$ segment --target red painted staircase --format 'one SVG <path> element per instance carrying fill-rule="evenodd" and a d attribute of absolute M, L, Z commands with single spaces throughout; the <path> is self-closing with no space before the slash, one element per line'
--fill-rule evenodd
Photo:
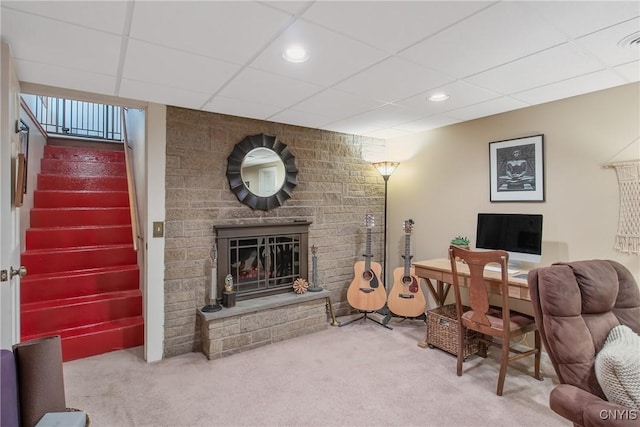
<path fill-rule="evenodd" d="M 21 281 L 21 341 L 61 334 L 63 359 L 67 361 L 143 344 L 144 328 L 142 313 L 142 296 L 139 286 L 139 270 L 133 245 L 125 163 L 123 151 L 78 147 L 83 143 L 75 142 L 73 146 L 46 145 L 34 197 L 34 206 L 30 213 L 30 228 L 26 230 L 25 250 L 20 258 L 28 273 Z"/>

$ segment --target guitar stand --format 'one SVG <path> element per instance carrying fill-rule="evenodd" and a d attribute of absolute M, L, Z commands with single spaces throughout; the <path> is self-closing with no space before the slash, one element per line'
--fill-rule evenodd
<path fill-rule="evenodd" d="M 421 320 L 425 322 L 426 324 L 426 313 L 424 313 L 418 316 L 413 317 L 407 316 L 402 316 L 396 315 L 390 312 L 383 318 L 382 323 L 386 325 L 391 319 L 392 318 L 402 318 L 401 322 L 408 319 L 413 320 Z"/>
<path fill-rule="evenodd" d="M 364 319 L 363 322 L 364 322 L 368 319 L 388 329 L 392 330 L 393 328 L 389 326 L 384 323 L 377 320 L 373 318 L 368 316 L 369 313 L 374 313 L 374 311 L 359 311 L 363 315 L 359 317 L 340 324 L 337 326 L 341 327 L 352 323 L 356 321 Z"/>

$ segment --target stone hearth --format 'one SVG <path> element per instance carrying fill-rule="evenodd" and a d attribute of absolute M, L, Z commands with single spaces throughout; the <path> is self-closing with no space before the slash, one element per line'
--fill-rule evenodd
<path fill-rule="evenodd" d="M 303 294 L 287 293 L 240 301 L 233 308 L 224 308 L 217 312 L 205 313 L 198 309 L 198 314 L 201 320 L 202 352 L 211 360 L 223 357 L 243 351 L 326 329 L 329 324 L 326 304 L 330 292 L 324 290 L 317 292 L 307 292 Z"/>

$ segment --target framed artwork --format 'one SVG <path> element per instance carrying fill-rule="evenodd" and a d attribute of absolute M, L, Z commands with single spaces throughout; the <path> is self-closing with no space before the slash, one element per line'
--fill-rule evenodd
<path fill-rule="evenodd" d="M 490 171 L 490 202 L 510 201 L 529 202 L 541 202 L 545 200 L 544 186 L 543 143 L 543 134 L 528 137 L 492 142 L 489 145 Z"/>

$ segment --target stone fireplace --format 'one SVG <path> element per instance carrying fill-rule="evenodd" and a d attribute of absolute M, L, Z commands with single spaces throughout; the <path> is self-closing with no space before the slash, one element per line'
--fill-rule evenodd
<path fill-rule="evenodd" d="M 217 299 L 221 300 L 226 276 L 230 274 L 233 279 L 233 289 L 237 296 L 237 302 L 235 306 L 211 313 L 205 313 L 200 308 L 202 352 L 211 360 L 249 349 L 324 329 L 328 326 L 328 314 L 329 292 L 325 290 L 300 294 L 294 294 L 292 284 L 298 277 L 309 280 L 308 267 L 308 230 L 311 223 L 307 221 L 294 221 L 286 223 L 217 225 L 215 229 L 218 253 L 217 276 Z"/>

